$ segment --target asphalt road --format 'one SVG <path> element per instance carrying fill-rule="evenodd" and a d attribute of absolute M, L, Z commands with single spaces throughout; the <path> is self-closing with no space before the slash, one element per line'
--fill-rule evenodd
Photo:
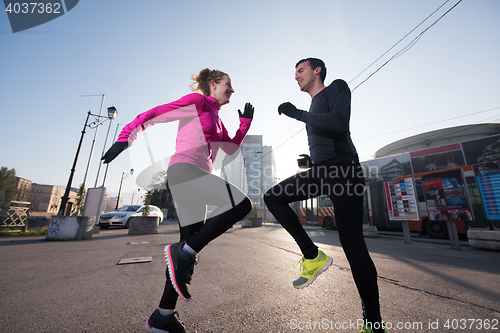
<path fill-rule="evenodd" d="M 0 332 L 144 332 L 144 323 L 159 303 L 165 279 L 164 245 L 178 241 L 177 223 L 167 221 L 160 225 L 160 233 L 156 235 L 129 236 L 126 229 L 102 230 L 90 240 L 53 242 L 45 240 L 45 236 L 0 237 Z M 193 300 L 187 301 L 179 300 L 177 309 L 182 321 L 202 332 L 356 332 L 360 331 L 361 303 L 336 232 L 308 227 L 308 232 L 324 251 L 335 259 L 333 265 L 308 288 L 296 291 L 291 284 L 300 271 L 292 265 L 300 259 L 298 248 L 290 237 L 279 225 L 268 225 L 258 228 L 243 228 L 236 226 L 207 246 L 200 254 L 200 262 L 195 268 L 192 284 Z M 461 251 L 454 250 L 447 244 L 416 242 L 406 245 L 401 237 L 366 238 L 367 245 L 378 270 L 382 315 L 390 332 L 500 332 L 500 252 L 478 250 L 463 245 Z M 151 262 L 117 265 L 122 258 L 152 257 Z"/>

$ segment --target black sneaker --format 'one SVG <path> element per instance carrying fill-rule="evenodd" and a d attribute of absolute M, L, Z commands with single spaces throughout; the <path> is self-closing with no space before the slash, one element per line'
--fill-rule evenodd
<path fill-rule="evenodd" d="M 194 268 L 196 261 L 196 257 L 190 255 L 182 250 L 185 242 L 180 242 L 166 246 L 164 252 L 168 267 L 170 279 L 174 288 L 181 297 L 186 300 L 191 300 L 190 288 L 190 284 Z"/>
<path fill-rule="evenodd" d="M 150 317 L 145 326 L 146 331 L 154 333 L 196 333 L 196 331 L 191 329 L 186 329 L 182 322 L 179 321 L 177 312 L 174 313 L 165 317 L 161 316 L 157 308 Z"/>

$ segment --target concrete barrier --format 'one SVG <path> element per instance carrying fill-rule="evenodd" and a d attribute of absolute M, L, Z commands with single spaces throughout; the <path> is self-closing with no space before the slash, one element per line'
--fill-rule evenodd
<path fill-rule="evenodd" d="M 500 231 L 490 230 L 469 230 L 467 231 L 469 245 L 475 248 L 487 249 L 494 250 L 500 250 Z"/>
<path fill-rule="evenodd" d="M 260 217 L 256 218 L 249 218 L 249 219 L 251 222 L 252 227 L 262 227 L 262 218 Z"/>
<path fill-rule="evenodd" d="M 363 236 L 365 237 L 369 237 L 373 238 L 378 237 L 378 230 L 376 226 L 373 226 L 365 224 L 363 226 Z"/>
<path fill-rule="evenodd" d="M 248 220 L 245 220 L 241 221 L 241 227 L 244 228 L 248 228 L 252 227 L 252 222 Z"/>
<path fill-rule="evenodd" d="M 242 220 L 240 223 L 242 228 L 261 227 L 262 227 L 263 223 L 262 222 L 262 218 L 249 218 L 246 220 Z"/>
<path fill-rule="evenodd" d="M 46 240 L 54 241 L 55 240 L 83 240 L 92 238 L 95 222 L 95 217 L 81 216 L 52 216 L 47 231 Z"/>

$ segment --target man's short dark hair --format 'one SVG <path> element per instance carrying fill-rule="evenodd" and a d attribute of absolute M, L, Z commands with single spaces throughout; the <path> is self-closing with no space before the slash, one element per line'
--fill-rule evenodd
<path fill-rule="evenodd" d="M 307 58 L 301 60 L 296 64 L 295 68 L 297 68 L 298 65 L 305 62 L 309 62 L 310 67 L 314 70 L 315 69 L 318 67 L 322 68 L 321 69 L 320 75 L 320 79 L 321 79 L 323 83 L 326 77 L 326 73 L 327 73 L 325 64 L 321 59 L 315 58 Z"/>

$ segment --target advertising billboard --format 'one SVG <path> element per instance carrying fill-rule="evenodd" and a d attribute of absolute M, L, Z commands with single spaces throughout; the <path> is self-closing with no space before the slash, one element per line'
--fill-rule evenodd
<path fill-rule="evenodd" d="M 419 221 L 419 216 L 418 205 L 414 183 L 412 177 L 399 180 L 394 180 L 385 182 L 385 189 L 388 206 L 389 218 L 392 221 Z"/>
<path fill-rule="evenodd" d="M 421 178 L 424 188 L 424 193 L 430 220 L 443 220 L 466 221 L 472 220 L 472 215 L 468 200 L 461 168 L 427 175 L 423 175 Z"/>
<path fill-rule="evenodd" d="M 492 162 L 475 165 L 474 169 L 485 210 L 487 219 L 492 220 L 500 220 L 500 162 L 496 161 L 497 162 Z"/>

